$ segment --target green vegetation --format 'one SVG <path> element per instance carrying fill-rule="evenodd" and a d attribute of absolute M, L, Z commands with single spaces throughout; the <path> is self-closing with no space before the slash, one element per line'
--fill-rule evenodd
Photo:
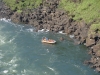
<path fill-rule="evenodd" d="M 93 24 L 91 25 L 89 30 L 88 32 L 88 36 L 89 38 L 92 34 L 93 37 L 96 36 L 96 33 L 100 34 L 100 23 L 98 24 Z"/>
<path fill-rule="evenodd" d="M 100 30 L 100 24 L 92 24 L 90 28 L 90 29 L 94 31 L 98 29 L 99 32 Z"/>
<path fill-rule="evenodd" d="M 82 19 L 86 21 L 87 23 L 91 22 L 95 19 L 100 19 L 100 8 L 99 10 L 100 4 L 100 0 L 60 0 L 59 8 L 66 9 L 64 10 L 69 11 L 69 15 L 75 15 L 74 19 L 77 20 Z M 41 2 L 42 4 L 42 0 L 2 0 L 13 10 L 14 10 L 18 12 L 22 12 L 23 9 L 30 9 L 38 7 L 40 4 Z M 73 2 L 76 1 L 78 2 Z"/>
<path fill-rule="evenodd" d="M 100 33 L 100 8 L 99 10 L 100 4 L 100 0 L 61 0 L 59 6 L 60 9 L 63 9 L 69 12 L 68 14 L 71 15 L 75 15 L 73 18 L 73 19 L 78 21 L 78 20 L 82 19 L 87 23 L 88 23 L 92 22 L 92 26 L 91 24 L 89 31 L 88 32 L 88 37 L 92 36 L 95 37 L 97 32 L 99 35 Z"/>
<path fill-rule="evenodd" d="M 14 10 L 18 12 L 22 12 L 22 10 L 27 9 L 32 9 L 37 7 L 41 4 L 39 3 L 42 3 L 42 0 L 2 0 L 12 9 L 10 10 Z"/>
<path fill-rule="evenodd" d="M 95 19 L 100 19 L 100 8 L 99 10 L 100 4 L 100 0 L 81 0 L 79 3 L 79 0 L 75 0 L 78 2 L 74 2 L 71 0 L 61 0 L 60 3 L 59 8 L 66 9 L 64 10 L 69 11 L 69 15 L 75 15 L 74 19 L 77 20 L 82 19 L 86 21 L 87 23 L 91 22 Z"/>

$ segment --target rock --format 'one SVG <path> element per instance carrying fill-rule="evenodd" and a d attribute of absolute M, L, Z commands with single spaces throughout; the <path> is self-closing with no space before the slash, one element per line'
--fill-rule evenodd
<path fill-rule="evenodd" d="M 63 31 L 64 29 L 64 27 L 63 26 L 59 26 L 59 31 Z"/>
<path fill-rule="evenodd" d="M 32 25 L 34 24 L 34 21 L 33 20 L 29 20 L 29 24 Z"/>
<path fill-rule="evenodd" d="M 61 36 L 59 40 L 62 41 L 65 39 L 62 37 Z"/>
<path fill-rule="evenodd" d="M 26 23 L 26 25 L 29 21 L 27 17 L 23 17 L 22 22 Z"/>
<path fill-rule="evenodd" d="M 86 60 L 85 59 L 84 64 L 90 64 L 90 62 Z"/>
<path fill-rule="evenodd" d="M 100 33 L 97 34 L 100 39 Z"/>
<path fill-rule="evenodd" d="M 96 50 L 96 56 L 100 57 L 100 48 L 97 52 Z"/>
<path fill-rule="evenodd" d="M 36 21 L 34 21 L 33 24 L 33 26 L 38 27 L 39 23 Z"/>
<path fill-rule="evenodd" d="M 86 45 L 87 47 L 91 46 L 95 44 L 95 39 L 93 39 L 87 38 L 86 41 Z"/>
<path fill-rule="evenodd" d="M 16 23 L 20 23 L 22 19 L 22 17 L 20 17 L 20 14 L 16 12 L 15 11 L 14 15 L 11 16 L 11 20 Z"/>
<path fill-rule="evenodd" d="M 96 70 L 98 72 L 100 72 L 100 67 L 97 67 Z"/>
<path fill-rule="evenodd" d="M 50 30 L 55 27 L 50 25 L 51 24 L 45 24 L 47 25 L 47 29 Z"/>
<path fill-rule="evenodd" d="M 78 28 L 74 33 L 75 36 L 79 36 L 80 32 L 80 30 Z"/>
<path fill-rule="evenodd" d="M 37 29 L 40 30 L 44 29 L 43 28 L 42 25 L 38 25 Z"/>
<path fill-rule="evenodd" d="M 96 53 L 99 49 L 100 51 L 100 44 L 97 44 L 91 47 L 93 49 L 93 53 L 94 51 Z"/>

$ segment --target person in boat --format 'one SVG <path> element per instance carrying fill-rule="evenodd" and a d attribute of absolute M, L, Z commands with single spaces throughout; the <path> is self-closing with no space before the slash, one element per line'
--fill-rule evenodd
<path fill-rule="evenodd" d="M 49 39 L 45 37 L 43 37 L 42 40 L 42 42 L 51 43 L 55 43 L 56 41 L 52 39 Z"/>
<path fill-rule="evenodd" d="M 42 40 L 52 42 L 54 42 L 54 40 L 46 38 L 47 37 L 43 37 Z"/>
<path fill-rule="evenodd" d="M 48 39 L 49 38 L 43 37 L 42 40 L 47 41 Z"/>
<path fill-rule="evenodd" d="M 47 40 L 50 42 L 54 42 L 55 41 L 51 39 Z"/>

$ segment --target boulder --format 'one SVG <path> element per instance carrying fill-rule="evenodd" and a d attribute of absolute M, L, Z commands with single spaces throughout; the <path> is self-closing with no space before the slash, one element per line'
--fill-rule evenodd
<path fill-rule="evenodd" d="M 22 20 L 22 18 L 19 13 L 15 12 L 14 15 L 11 16 L 11 20 L 16 23 L 20 23 Z"/>
<path fill-rule="evenodd" d="M 86 45 L 87 47 L 91 46 L 95 44 L 95 39 L 93 39 L 87 38 L 86 41 Z"/>
<path fill-rule="evenodd" d="M 100 67 L 97 67 L 96 70 L 98 72 L 100 72 Z"/>
<path fill-rule="evenodd" d="M 100 48 L 97 52 L 96 50 L 96 56 L 100 57 Z"/>
<path fill-rule="evenodd" d="M 64 30 L 64 26 L 59 26 L 59 31 L 63 31 Z"/>
<path fill-rule="evenodd" d="M 32 25 L 34 24 L 34 21 L 33 20 L 29 20 L 29 24 Z"/>
<path fill-rule="evenodd" d="M 78 36 L 80 34 L 80 30 L 78 28 L 74 33 L 75 36 Z"/>
<path fill-rule="evenodd" d="M 62 41 L 65 39 L 62 37 L 61 36 L 59 40 Z"/>
<path fill-rule="evenodd" d="M 34 23 L 33 26 L 37 27 L 39 24 L 37 21 L 32 22 Z"/>
<path fill-rule="evenodd" d="M 97 44 L 91 47 L 93 49 L 93 53 L 94 51 L 96 53 L 99 49 L 100 51 L 100 44 Z"/>

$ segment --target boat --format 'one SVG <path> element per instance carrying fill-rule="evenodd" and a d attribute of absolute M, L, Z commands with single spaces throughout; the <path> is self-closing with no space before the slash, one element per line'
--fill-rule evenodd
<path fill-rule="evenodd" d="M 52 39 L 49 39 L 45 37 L 43 38 L 42 38 L 41 42 L 43 43 L 54 44 L 56 43 L 56 41 Z"/>

